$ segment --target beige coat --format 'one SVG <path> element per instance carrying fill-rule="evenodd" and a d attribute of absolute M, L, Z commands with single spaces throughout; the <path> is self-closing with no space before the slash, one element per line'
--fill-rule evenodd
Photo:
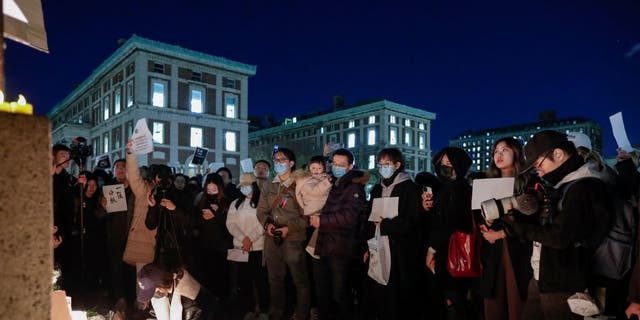
<path fill-rule="evenodd" d="M 144 264 L 153 262 L 155 254 L 155 243 L 156 229 L 150 230 L 146 227 L 145 222 L 148 209 L 148 193 L 154 187 L 149 183 L 144 181 L 140 175 L 136 155 L 127 153 L 126 162 L 127 178 L 135 198 L 134 213 L 123 257 L 123 261 L 131 265 L 140 264 Z"/>

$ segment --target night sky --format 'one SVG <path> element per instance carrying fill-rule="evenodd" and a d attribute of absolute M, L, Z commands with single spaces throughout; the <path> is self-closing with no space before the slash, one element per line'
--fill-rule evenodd
<path fill-rule="evenodd" d="M 37 114 L 45 114 L 117 49 L 117 38 L 128 38 L 133 34 L 258 66 L 257 75 L 249 79 L 249 113 L 253 115 L 273 114 L 279 119 L 331 107 L 333 95 L 343 95 L 348 105 L 379 97 L 436 113 L 438 119 L 433 123 L 432 142 L 435 151 L 448 144 L 448 140 L 469 129 L 481 129 L 536 121 L 541 110 L 556 109 L 559 118 L 579 116 L 595 119 L 603 128 L 605 141 L 604 156 L 612 157 L 616 148 L 608 119 L 609 115 L 622 110 L 631 144 L 640 143 L 640 1 L 626 0 L 604 1 L 335 1 L 142 1 L 136 0 L 86 1 L 42 0 L 50 54 L 45 54 L 7 39 L 5 55 L 5 72 L 8 97 L 13 100 L 22 92 L 34 106 Z"/>

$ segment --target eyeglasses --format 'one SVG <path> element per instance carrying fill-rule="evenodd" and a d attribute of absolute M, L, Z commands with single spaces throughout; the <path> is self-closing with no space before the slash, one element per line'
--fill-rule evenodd
<path fill-rule="evenodd" d="M 535 162 L 533 165 L 534 168 L 539 168 L 542 164 L 548 157 L 552 151 L 553 150 L 550 150 L 543 154 L 543 158 Z"/>
<path fill-rule="evenodd" d="M 377 167 L 378 169 L 385 168 L 393 167 L 393 164 L 378 164 Z"/>
<path fill-rule="evenodd" d="M 276 163 L 284 163 L 288 161 L 290 161 L 286 158 L 274 158 L 273 162 Z"/>

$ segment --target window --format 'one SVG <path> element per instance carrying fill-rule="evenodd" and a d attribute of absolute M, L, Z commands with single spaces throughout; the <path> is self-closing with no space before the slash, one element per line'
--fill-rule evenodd
<path fill-rule="evenodd" d="M 355 122 L 354 120 L 350 120 L 348 124 L 348 128 L 354 128 L 355 126 Z"/>
<path fill-rule="evenodd" d="M 406 130 L 404 137 L 404 144 L 407 146 L 411 146 L 411 132 L 407 131 Z"/>
<path fill-rule="evenodd" d="M 164 64 L 154 63 L 153 68 L 153 72 L 162 73 L 164 73 Z"/>
<path fill-rule="evenodd" d="M 191 74 L 191 80 L 201 82 L 202 80 L 202 73 L 193 71 Z"/>
<path fill-rule="evenodd" d="M 190 92 L 191 92 L 191 96 L 190 103 L 191 112 L 198 113 L 202 113 L 203 111 L 203 90 L 201 89 L 196 89 L 192 88 Z"/>
<path fill-rule="evenodd" d="M 325 133 L 325 129 L 326 128 L 322 127 L 320 129 L 320 134 L 324 134 Z"/>
<path fill-rule="evenodd" d="M 348 133 L 347 140 L 347 147 L 350 148 L 354 148 L 356 143 L 356 134 L 352 132 L 353 133 Z"/>
<path fill-rule="evenodd" d="M 160 122 L 153 122 L 153 130 L 152 134 L 153 138 L 153 141 L 159 144 L 164 144 L 164 124 Z"/>
<path fill-rule="evenodd" d="M 397 143 L 397 128 L 393 127 L 391 127 L 389 133 L 389 144 L 392 145 L 396 145 Z"/>
<path fill-rule="evenodd" d="M 109 152 L 109 135 L 107 132 L 103 137 L 103 153 L 105 153 Z"/>
<path fill-rule="evenodd" d="M 376 165 L 375 159 L 375 155 L 369 155 L 368 160 L 368 169 L 374 169 Z"/>
<path fill-rule="evenodd" d="M 116 114 L 120 113 L 121 109 L 121 97 L 122 93 L 121 92 L 122 90 L 120 86 L 114 91 L 114 114 Z"/>
<path fill-rule="evenodd" d="M 370 116 L 369 115 L 368 122 L 370 124 L 375 124 L 376 122 L 376 116 L 374 115 Z"/>
<path fill-rule="evenodd" d="M 225 131 L 225 150 L 228 151 L 235 151 L 237 150 L 236 139 L 236 132 L 229 131 Z"/>
<path fill-rule="evenodd" d="M 224 81 L 223 86 L 228 88 L 232 88 L 235 89 L 236 87 L 236 81 L 234 79 L 224 78 Z"/>
<path fill-rule="evenodd" d="M 110 115 L 109 97 L 108 95 L 103 98 L 103 110 L 104 120 L 108 120 Z"/>
<path fill-rule="evenodd" d="M 426 138 L 424 133 L 420 133 L 419 136 L 419 149 L 423 149 L 422 150 L 426 148 Z"/>
<path fill-rule="evenodd" d="M 424 127 L 424 123 L 419 123 L 418 128 L 419 126 L 419 130 L 424 130 L 425 126 Z"/>
<path fill-rule="evenodd" d="M 133 105 L 134 99 L 134 94 L 133 90 L 134 90 L 133 80 L 129 80 L 126 84 L 126 107 L 130 107 Z"/>
<path fill-rule="evenodd" d="M 406 127 L 410 127 L 411 125 L 411 120 L 409 119 L 405 119 L 405 125 Z"/>
<path fill-rule="evenodd" d="M 375 128 L 371 128 L 369 129 L 368 130 L 368 137 L 367 144 L 370 145 L 375 145 L 376 143 L 376 130 Z"/>
<path fill-rule="evenodd" d="M 396 117 L 394 115 L 390 115 L 389 117 L 389 121 L 390 123 L 395 124 L 396 122 Z"/>
<path fill-rule="evenodd" d="M 166 82 L 159 80 L 155 80 L 155 78 L 152 82 L 152 105 L 158 107 L 166 107 Z"/>
<path fill-rule="evenodd" d="M 228 118 L 237 118 L 237 97 L 234 95 L 228 94 L 226 95 L 225 96 L 225 116 Z"/>
<path fill-rule="evenodd" d="M 193 127 L 190 130 L 190 146 L 193 147 L 203 147 L 203 128 Z"/>

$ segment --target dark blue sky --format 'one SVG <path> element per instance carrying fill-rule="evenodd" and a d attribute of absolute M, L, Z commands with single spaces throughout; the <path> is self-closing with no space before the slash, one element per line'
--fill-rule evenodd
<path fill-rule="evenodd" d="M 5 71 L 8 95 L 13 99 L 20 91 L 34 104 L 37 114 L 44 114 L 71 92 L 73 83 L 80 83 L 116 48 L 117 38 L 127 38 L 132 34 L 256 65 L 257 73 L 249 82 L 249 113 L 256 115 L 272 113 L 279 118 L 330 107 L 333 95 L 342 94 L 348 104 L 379 97 L 437 113 L 437 120 L 433 123 L 432 140 L 434 150 L 445 146 L 450 139 L 468 129 L 480 129 L 536 121 L 541 110 L 555 109 L 559 117 L 583 116 L 599 122 L 605 134 L 605 156 L 613 156 L 615 147 L 608 120 L 609 115 L 622 110 L 631 142 L 640 145 L 640 52 L 629 54 L 640 41 L 640 2 L 631 0 L 601 1 L 341 1 L 147 1 L 133 0 L 85 1 L 43 0 L 44 17 L 51 54 L 44 54 L 8 40 L 5 56 Z"/>

